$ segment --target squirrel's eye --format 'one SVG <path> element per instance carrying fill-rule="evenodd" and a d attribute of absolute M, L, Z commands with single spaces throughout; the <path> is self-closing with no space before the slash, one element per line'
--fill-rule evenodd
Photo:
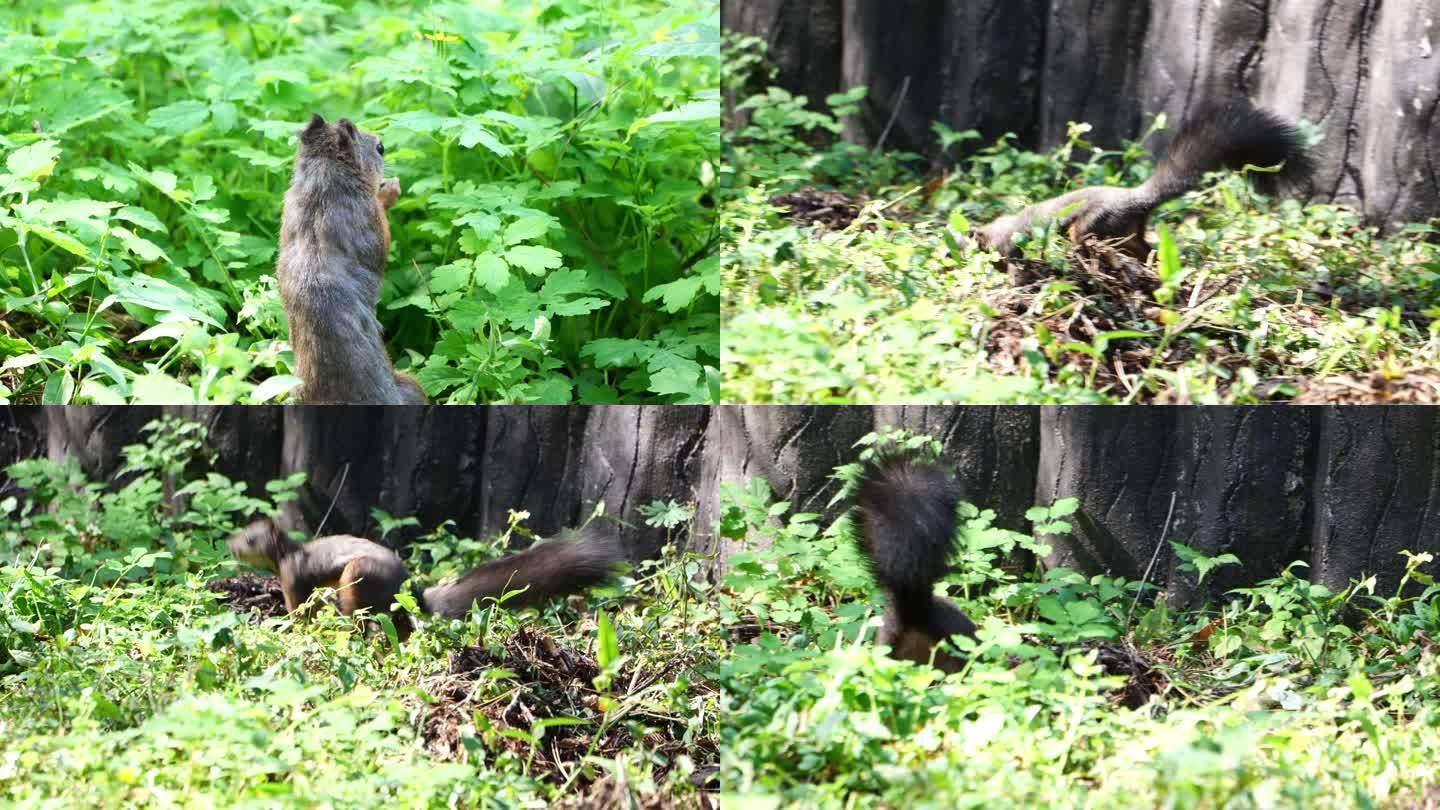
<path fill-rule="evenodd" d="M 383 142 L 377 140 L 377 144 L 376 146 L 378 154 L 383 155 L 385 152 L 385 150 Z"/>

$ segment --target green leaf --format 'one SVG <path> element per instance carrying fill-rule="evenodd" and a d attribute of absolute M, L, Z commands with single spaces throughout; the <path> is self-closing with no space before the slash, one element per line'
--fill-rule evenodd
<path fill-rule="evenodd" d="M 143 180 L 152 185 L 166 195 L 174 198 L 178 178 L 172 173 L 162 169 L 150 171 L 132 162 L 128 164 L 130 170 Z"/>
<path fill-rule="evenodd" d="M 35 180 L 50 175 L 58 161 L 60 150 L 57 142 L 52 140 L 42 140 L 11 152 L 6 158 L 6 166 L 11 173 L 19 177 Z"/>
<path fill-rule="evenodd" d="M 173 133 L 185 133 L 199 128 L 210 114 L 210 108 L 207 103 L 191 99 L 178 102 L 152 110 L 146 121 L 147 126 Z"/>
<path fill-rule="evenodd" d="M 73 376 L 68 368 L 55 370 L 48 378 L 42 394 L 42 404 L 51 405 L 61 405 L 70 403 L 73 398 L 76 386 Z"/>
<path fill-rule="evenodd" d="M 589 73 L 574 71 L 566 71 L 563 75 L 576 88 L 579 107 L 586 107 L 602 99 L 605 94 L 606 84 L 603 78 Z"/>
<path fill-rule="evenodd" d="M 618 635 L 606 611 L 600 611 L 597 616 L 597 633 L 596 656 L 597 663 L 603 668 L 607 668 L 618 663 L 620 658 L 618 639 Z"/>
<path fill-rule="evenodd" d="M 589 342 L 582 348 L 581 355 L 593 358 L 595 366 L 602 368 L 638 366 L 647 360 L 656 348 L 654 343 L 635 339 L 609 338 L 600 338 Z"/>
<path fill-rule="evenodd" d="M 527 386 L 525 400 L 534 404 L 562 405 L 571 403 L 573 396 L 573 387 L 568 379 L 558 376 L 551 376 L 538 383 L 533 383 Z"/>
<path fill-rule="evenodd" d="M 145 307 L 163 313 L 170 312 L 177 313 L 196 321 L 221 329 L 220 323 L 203 311 L 200 304 L 189 293 L 162 279 L 140 274 L 127 277 L 113 276 L 111 283 L 112 293 L 117 301 Z"/>
<path fill-rule="evenodd" d="M 430 291 L 435 294 L 459 290 L 468 289 L 474 273 L 474 264 L 472 260 L 463 259 L 435 268 L 431 273 L 429 280 Z"/>
<path fill-rule="evenodd" d="M 708 401 L 706 397 L 707 387 L 700 375 L 680 368 L 668 367 L 650 375 L 649 390 L 659 395 L 681 395 L 684 403 L 702 403 Z"/>
<path fill-rule="evenodd" d="M 510 248 L 505 254 L 505 258 L 511 266 L 516 266 L 534 275 L 544 275 L 546 271 L 561 267 L 562 263 L 562 255 L 557 251 L 550 248 L 531 245 L 521 245 Z"/>
<path fill-rule="evenodd" d="M 135 379 L 132 388 L 133 404 L 192 404 L 196 402 L 196 396 L 190 388 L 172 377 L 161 372 L 153 372 Z"/>
<path fill-rule="evenodd" d="M 693 301 L 704 283 L 704 278 L 692 276 L 679 279 L 673 282 L 654 286 L 644 294 L 643 301 L 648 303 L 658 298 L 663 299 L 661 308 L 666 312 L 675 313 L 682 311 Z"/>
<path fill-rule="evenodd" d="M 432 133 L 439 132 L 447 126 L 452 119 L 426 111 L 413 111 L 398 114 L 390 117 L 388 121 L 389 126 L 403 128 L 418 133 Z"/>
<path fill-rule="evenodd" d="M 476 256 L 473 261 L 474 271 L 474 281 L 492 293 L 497 293 L 509 283 L 511 279 L 508 266 L 505 260 L 496 254 L 487 251 Z"/>
<path fill-rule="evenodd" d="M 303 382 L 297 377 L 292 375 L 276 375 L 267 379 L 255 387 L 251 392 L 249 398 L 251 402 L 258 403 L 267 402 L 297 389 Z"/>
<path fill-rule="evenodd" d="M 113 214 L 116 218 L 124 220 L 144 229 L 157 232 L 164 232 L 168 229 L 154 214 L 145 209 L 134 206 L 125 206 Z"/>
<path fill-rule="evenodd" d="M 532 216 L 518 219 L 509 225 L 504 232 L 504 242 L 508 245 L 513 245 L 520 242 L 531 240 L 544 235 L 552 224 L 552 218 L 545 216 Z"/>
<path fill-rule="evenodd" d="M 126 249 L 137 256 L 143 261 L 152 262 L 162 258 L 169 262 L 168 256 L 155 244 L 123 227 L 114 227 L 111 231 L 112 235 L 117 236 Z"/>
<path fill-rule="evenodd" d="M 693 101 L 671 110 L 656 113 L 641 120 L 637 125 L 641 123 L 655 124 L 664 123 L 675 123 L 719 119 L 721 112 L 720 104 L 718 100 Z"/>
<path fill-rule="evenodd" d="M 466 120 L 461 128 L 458 140 L 461 146 L 468 149 L 478 144 L 500 157 L 507 157 L 513 154 L 513 150 L 498 140 L 491 131 L 472 120 Z"/>

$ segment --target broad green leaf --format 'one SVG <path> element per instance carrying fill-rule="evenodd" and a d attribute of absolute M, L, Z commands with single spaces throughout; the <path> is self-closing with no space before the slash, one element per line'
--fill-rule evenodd
<path fill-rule="evenodd" d="M 282 395 L 297 389 L 302 383 L 299 378 L 291 375 L 276 375 L 267 379 L 258 385 L 251 391 L 249 398 L 251 402 L 258 403 L 268 402 Z"/>
<path fill-rule="evenodd" d="M 118 237 L 127 250 L 139 257 L 143 261 L 152 262 L 162 258 L 169 262 L 168 257 L 163 250 L 148 240 L 135 234 L 126 228 L 116 226 L 111 231 L 112 235 Z"/>
<path fill-rule="evenodd" d="M 50 175 L 58 161 L 60 150 L 57 142 L 52 140 L 42 140 L 11 152 L 6 159 L 6 166 L 11 173 L 19 177 L 36 180 Z"/>
<path fill-rule="evenodd" d="M 519 267 L 534 275 L 543 275 L 548 270 L 559 268 L 562 264 L 562 256 L 558 251 L 545 247 L 530 245 L 521 245 L 510 248 L 505 254 L 505 259 L 510 265 Z"/>
<path fill-rule="evenodd" d="M 115 213 L 115 217 L 129 222 L 143 229 L 158 232 L 164 232 L 168 229 L 154 214 L 147 210 L 136 206 L 125 206 Z"/>
<path fill-rule="evenodd" d="M 665 368 L 651 374 L 649 390 L 660 395 L 679 395 L 683 397 L 683 401 L 689 403 L 702 403 L 707 401 L 706 397 L 707 387 L 701 375 L 678 368 Z"/>
<path fill-rule="evenodd" d="M 711 100 L 703 100 L 690 102 L 674 109 L 660 112 L 642 119 L 643 122 L 652 124 L 685 122 L 715 119 L 719 119 L 721 110 L 719 101 Z"/>
<path fill-rule="evenodd" d="M 580 355 L 593 358 L 596 366 L 602 368 L 638 366 L 648 359 L 656 347 L 653 343 L 636 339 L 612 338 L 601 338 L 587 342 Z"/>
<path fill-rule="evenodd" d="M 531 403 L 557 405 L 569 404 L 573 399 L 573 385 L 564 377 L 552 376 L 538 383 L 533 383 L 527 386 L 525 399 Z"/>
<path fill-rule="evenodd" d="M 69 404 L 73 399 L 76 387 L 74 378 L 69 369 L 59 369 L 49 374 L 42 395 L 42 404 L 49 405 L 58 405 Z"/>
<path fill-rule="evenodd" d="M 210 115 L 210 107 L 207 103 L 191 99 L 178 102 L 154 109 L 146 119 L 146 125 L 172 133 L 185 133 L 199 128 Z"/>
<path fill-rule="evenodd" d="M 606 87 L 604 79 L 590 73 L 575 71 L 565 71 L 564 76 L 576 88 L 579 107 L 584 108 L 604 98 Z"/>
<path fill-rule="evenodd" d="M 511 245 L 540 237 L 546 233 L 552 222 L 551 218 L 544 216 L 534 216 L 518 219 L 505 228 L 504 240 L 507 245 Z"/>
<path fill-rule="evenodd" d="M 500 157 L 507 157 L 513 154 L 513 150 L 498 140 L 490 131 L 474 121 L 468 120 L 462 125 L 458 140 L 459 144 L 467 149 L 479 144 Z"/>
<path fill-rule="evenodd" d="M 220 323 L 204 312 L 199 303 L 188 293 L 165 280 L 142 274 L 136 274 L 129 277 L 114 277 L 112 284 L 112 293 L 117 301 L 145 307 L 163 313 L 176 313 L 220 329 Z"/>
<path fill-rule="evenodd" d="M 647 291 L 643 298 L 643 302 L 649 302 L 659 299 L 663 299 L 661 308 L 668 312 L 675 313 L 684 310 L 695 298 L 704 283 L 704 279 L 693 276 L 682 278 L 670 283 L 658 285 Z"/>
<path fill-rule="evenodd" d="M 178 178 L 172 173 L 162 169 L 156 170 L 148 170 L 132 162 L 127 165 L 133 173 L 168 196 L 174 197 Z"/>
<path fill-rule="evenodd" d="M 506 261 L 496 254 L 487 251 L 476 256 L 473 261 L 474 267 L 474 282 L 493 293 L 497 293 L 509 283 L 511 277 Z"/>
<path fill-rule="evenodd" d="M 435 268 L 430 274 L 429 285 L 431 292 L 436 293 L 467 289 L 470 285 L 474 269 L 472 260 L 463 259 Z"/>
<path fill-rule="evenodd" d="M 134 378 L 132 388 L 133 404 L 141 405 L 176 404 L 192 404 L 196 402 L 196 396 L 190 387 L 161 372 L 155 372 Z"/>

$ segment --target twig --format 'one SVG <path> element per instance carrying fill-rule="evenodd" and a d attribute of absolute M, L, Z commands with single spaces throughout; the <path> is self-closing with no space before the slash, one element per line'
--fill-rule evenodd
<path fill-rule="evenodd" d="M 889 133 L 897 118 L 907 94 L 911 78 L 908 74 L 903 80 L 895 101 L 890 118 L 877 141 L 875 146 L 872 151 L 879 152 L 888 136 Z"/>
<path fill-rule="evenodd" d="M 1145 584 L 1148 582 L 1150 575 L 1157 560 L 1170 524 L 1177 494 L 1173 491 L 1166 520 L 1159 537 L 1151 560 L 1143 576 L 1132 604 L 1128 612 L 1125 627 L 1129 630 L 1134 609 L 1137 605 Z"/>
<path fill-rule="evenodd" d="M 342 470 L 342 474 L 331 501 L 324 515 L 318 525 L 312 540 L 318 538 L 322 529 L 331 513 L 345 482 L 348 473 L 349 463 L 347 462 Z"/>

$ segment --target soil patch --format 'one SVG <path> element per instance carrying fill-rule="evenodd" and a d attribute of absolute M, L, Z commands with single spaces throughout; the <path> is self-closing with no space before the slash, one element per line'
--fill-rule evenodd
<path fill-rule="evenodd" d="M 1378 372 L 1363 378 L 1349 375 L 1335 376 L 1307 381 L 1295 401 L 1300 404 L 1440 404 L 1440 371 L 1429 369 L 1412 369 L 1394 373 Z"/>
<path fill-rule="evenodd" d="M 770 198 L 769 203 L 785 209 L 784 216 L 796 225 L 812 225 L 819 224 L 834 230 L 844 229 L 854 221 L 867 199 L 864 195 L 849 195 L 836 191 L 829 191 L 807 188 Z"/>
<path fill-rule="evenodd" d="M 647 670 L 624 667 L 613 679 L 608 696 L 614 703 L 609 724 L 604 726 L 599 693 L 592 682 L 601 670 L 595 658 L 532 628 L 523 628 L 501 643 L 498 652 L 474 645 L 451 654 L 447 669 L 421 679 L 420 687 L 432 700 L 421 728 L 427 751 L 438 760 L 463 759 L 469 755 L 466 746 L 478 739 L 487 757 L 504 750 L 531 762 L 532 774 L 557 784 L 566 782 L 588 756 L 611 758 L 634 743 L 635 732 L 643 733 L 643 746 L 651 753 L 656 783 L 669 773 L 679 755 L 686 755 L 696 763 L 717 763 L 719 752 L 710 747 L 696 749 L 686 740 L 687 718 L 681 713 L 670 714 L 662 695 L 649 688 L 674 679 L 679 669 L 699 662 L 670 662 L 663 668 Z M 505 734 L 506 730 L 531 734 L 542 721 L 565 718 L 580 719 L 580 724 L 548 726 L 538 743 Z M 598 781 L 576 799 L 613 798 Z M 499 691 L 492 682 L 499 669 L 513 674 Z M 681 807 L 658 797 L 659 804 L 642 803 L 637 807 Z M 629 806 L 603 803 L 573 805 L 577 807 Z M 696 786 L 711 789 L 703 770 L 697 773 L 706 783 Z M 624 785 L 613 785 L 611 790 L 624 790 Z"/>
<path fill-rule="evenodd" d="M 248 612 L 256 614 L 261 618 L 282 617 L 287 613 L 278 577 L 252 574 L 243 574 L 232 577 L 208 582 L 206 587 L 211 591 L 222 595 L 221 602 L 236 612 Z"/>

